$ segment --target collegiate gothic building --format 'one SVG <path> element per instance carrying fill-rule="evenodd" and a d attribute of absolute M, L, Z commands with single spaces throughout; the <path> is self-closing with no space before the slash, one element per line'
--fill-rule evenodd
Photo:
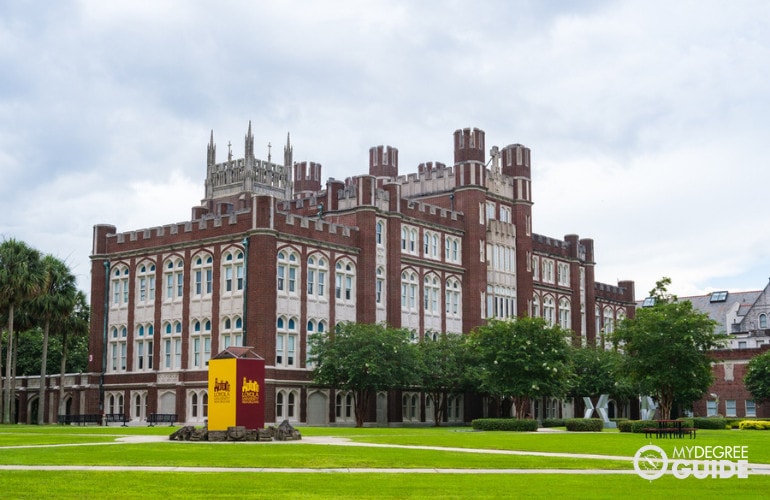
<path fill-rule="evenodd" d="M 421 163 L 416 172 L 400 175 L 398 149 L 386 145 L 369 149 L 368 172 L 342 181 L 331 179 L 322 184 L 322 165 L 309 161 L 295 162 L 288 136 L 282 162 L 256 159 L 250 123 L 243 157 L 217 162 L 213 133 L 208 145 L 204 197 L 188 221 L 125 232 L 105 223 L 94 226 L 92 260 L 91 377 L 70 393 L 72 413 L 125 413 L 132 421 L 144 421 L 150 413 L 177 413 L 181 422 L 202 423 L 207 417 L 207 361 L 228 346 L 251 345 L 266 361 L 265 422 L 293 421 L 310 424 L 354 423 L 351 394 L 312 385 L 307 336 L 332 329 L 337 322 L 383 323 L 414 330 L 420 338 L 440 332 L 464 334 L 492 318 L 535 315 L 574 331 L 578 343 L 601 343 L 617 321 L 634 313 L 634 282 L 622 281 L 616 286 L 594 281 L 594 241 L 569 234 L 561 240 L 533 233 L 530 149 L 519 144 L 491 148 L 487 159 L 484 131 L 472 127 L 456 131 L 453 136 L 453 164 Z M 377 394 L 368 423 L 427 422 L 432 417 L 431 400 L 418 391 Z M 450 400 L 447 420 L 461 422 L 492 413 L 482 398 L 466 394 Z M 565 408 L 555 399 L 540 402 L 537 416 L 560 416 Z"/>

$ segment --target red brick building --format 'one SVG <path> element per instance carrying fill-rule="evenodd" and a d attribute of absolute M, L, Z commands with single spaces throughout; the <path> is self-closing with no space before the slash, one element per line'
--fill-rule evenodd
<path fill-rule="evenodd" d="M 634 313 L 634 282 L 621 282 L 616 286 L 594 282 L 594 241 L 569 234 L 560 240 L 533 233 L 530 149 L 518 144 L 492 148 L 487 161 L 484 131 L 473 127 L 455 131 L 453 137 L 454 164 L 424 163 L 406 175 L 400 174 L 398 149 L 383 145 L 369 149 L 368 172 L 342 181 L 329 178 L 322 186 L 321 165 L 312 161 L 295 162 L 288 137 L 282 164 L 254 157 L 254 138 L 249 124 L 243 158 L 217 162 L 213 133 L 208 145 L 204 198 L 187 221 L 151 228 L 125 231 L 106 224 L 95 225 L 93 234 L 91 357 L 89 380 L 67 393 L 73 413 L 124 413 L 137 422 L 154 413 L 177 413 L 181 422 L 203 422 L 207 414 L 207 360 L 230 345 L 252 345 L 266 361 L 266 422 L 289 420 L 311 424 L 353 423 L 351 394 L 312 386 L 307 359 L 307 335 L 331 329 L 338 321 L 377 322 L 413 329 L 421 337 L 432 332 L 467 333 L 490 317 L 537 316 L 575 331 L 582 343 L 595 342 L 620 319 Z M 431 419 L 430 400 L 417 391 L 379 394 L 368 421 L 381 424 Z M 469 395 L 451 399 L 448 421 L 468 421 L 486 413 L 482 399 Z M 556 416 L 564 410 L 554 401 L 547 401 L 542 416 Z"/>
<path fill-rule="evenodd" d="M 770 418 L 770 405 L 756 403 L 743 382 L 749 362 L 752 358 L 767 351 L 770 347 L 770 283 L 763 290 L 743 292 L 718 291 L 702 296 L 679 298 L 691 301 L 696 309 L 707 314 L 717 322 L 716 332 L 726 335 L 727 341 L 725 348 L 713 352 L 714 361 L 713 370 L 715 380 L 705 396 L 693 405 L 693 413 L 697 416 L 753 417 Z"/>

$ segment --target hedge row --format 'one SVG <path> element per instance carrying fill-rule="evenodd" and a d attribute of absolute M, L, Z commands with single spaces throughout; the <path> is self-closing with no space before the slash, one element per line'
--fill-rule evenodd
<path fill-rule="evenodd" d="M 565 424 L 568 431 L 579 432 L 591 432 L 602 431 L 603 427 L 603 420 L 596 418 L 587 419 L 579 418 L 573 418 L 565 420 Z"/>
<path fill-rule="evenodd" d="M 658 426 L 657 422 L 653 420 L 627 420 L 623 421 L 620 421 L 616 424 L 620 432 L 633 433 L 643 433 L 645 428 L 654 428 Z"/>
<path fill-rule="evenodd" d="M 542 424 L 543 427 L 561 427 L 565 426 L 565 420 L 560 418 L 546 418 L 548 419 L 543 419 Z"/>
<path fill-rule="evenodd" d="M 770 430 L 770 422 L 766 421 L 752 420 L 742 420 L 737 426 L 742 430 Z"/>
<path fill-rule="evenodd" d="M 728 423 L 725 418 L 713 417 L 694 417 L 692 420 L 695 427 L 699 429 L 725 429 Z"/>
<path fill-rule="evenodd" d="M 498 418 L 483 418 L 473 420 L 472 425 L 473 429 L 487 431 L 511 431 L 528 432 L 537 431 L 538 427 L 538 420 L 530 419 Z"/>

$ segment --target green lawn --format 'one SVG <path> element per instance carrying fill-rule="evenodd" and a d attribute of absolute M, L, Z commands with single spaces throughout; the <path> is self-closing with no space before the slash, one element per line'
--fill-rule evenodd
<path fill-rule="evenodd" d="M 5 498 L 345 498 L 543 498 L 561 495 L 566 498 L 615 498 L 627 496 L 653 498 L 714 498 L 718 497 L 765 498 L 770 487 L 770 476 L 751 476 L 747 479 L 676 479 L 669 476 L 650 482 L 631 474 L 576 474 L 576 470 L 595 469 L 623 472 L 634 470 L 630 459 L 638 448 L 651 442 L 642 435 L 612 432 L 594 433 L 541 433 L 476 432 L 466 428 L 300 428 L 304 436 L 337 436 L 356 442 L 386 445 L 421 446 L 603 455 L 600 459 L 483 453 L 384 447 L 359 447 L 297 443 L 204 443 L 164 441 L 148 443 L 113 444 L 118 438 L 135 435 L 168 436 L 175 428 L 24 426 L 0 426 L 0 465 L 51 465 L 175 467 L 365 469 L 456 469 L 460 473 L 311 473 L 222 472 L 84 471 L 1 471 L 0 484 Z M 651 440 L 670 454 L 674 446 L 749 446 L 749 462 L 770 464 L 770 431 L 700 431 L 696 440 Z M 473 469 L 560 469 L 570 473 L 548 474 L 473 473 Z"/>

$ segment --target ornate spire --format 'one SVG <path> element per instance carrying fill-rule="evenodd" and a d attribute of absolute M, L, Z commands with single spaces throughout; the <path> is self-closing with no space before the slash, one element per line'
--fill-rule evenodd
<path fill-rule="evenodd" d="M 247 161 L 254 158 L 254 138 L 252 134 L 251 120 L 249 120 L 248 129 L 247 134 L 245 138 L 245 157 Z"/>
<path fill-rule="evenodd" d="M 207 166 L 211 166 L 215 165 L 216 161 L 216 147 L 213 140 L 213 128 L 211 131 L 210 141 L 207 148 Z"/>
<path fill-rule="evenodd" d="M 284 166 L 291 166 L 293 163 L 293 148 L 290 142 L 290 135 L 287 131 L 287 139 L 286 144 L 284 148 Z"/>

